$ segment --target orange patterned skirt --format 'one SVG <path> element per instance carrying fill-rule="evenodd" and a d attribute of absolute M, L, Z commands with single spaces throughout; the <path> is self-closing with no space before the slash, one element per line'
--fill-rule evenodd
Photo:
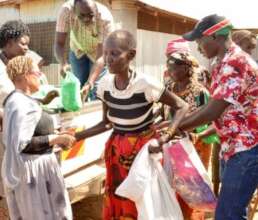
<path fill-rule="evenodd" d="M 137 154 L 146 143 L 151 139 L 157 137 L 154 131 L 149 130 L 136 135 L 125 135 L 113 134 L 109 139 L 106 144 L 105 153 L 105 159 L 107 174 L 106 179 L 104 200 L 103 215 L 103 220 L 137 220 L 137 212 L 135 204 L 131 200 L 115 195 L 115 191 L 127 176 L 130 168 Z"/>

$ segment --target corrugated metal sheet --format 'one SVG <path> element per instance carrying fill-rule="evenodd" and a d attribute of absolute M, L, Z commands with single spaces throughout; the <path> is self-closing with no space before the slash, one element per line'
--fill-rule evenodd
<path fill-rule="evenodd" d="M 8 20 L 16 19 L 20 18 L 21 19 L 26 23 L 38 23 L 52 21 L 56 21 L 57 15 L 60 8 L 64 1 L 65 0 L 35 0 L 33 1 L 25 1 L 21 3 L 19 9 L 17 6 L 16 8 L 14 4 L 8 4 L 3 6 L 2 7 L 0 3 L 0 13 L 1 17 L 0 24 L 1 24 Z"/>
<path fill-rule="evenodd" d="M 56 86 L 60 85 L 61 79 L 61 77 L 59 73 L 60 69 L 60 65 L 56 64 L 51 64 L 47 66 L 43 66 L 42 68 L 42 72 L 45 73 L 46 76 L 48 80 L 48 83 L 52 85 L 56 85 Z"/>
<path fill-rule="evenodd" d="M 136 66 L 136 70 L 143 73 L 150 74 L 160 80 L 162 79 L 162 75 L 166 68 L 166 59 L 165 52 L 167 44 L 170 40 L 177 38 L 181 36 L 175 35 L 162 33 L 143 30 L 137 30 L 137 39 L 138 45 L 137 43 Z M 197 50 L 197 47 L 195 43 L 190 43 L 191 50 L 192 54 L 196 57 L 201 64 L 207 67 L 209 66 L 209 61 L 202 56 Z"/>
<path fill-rule="evenodd" d="M 57 17 L 58 12 L 61 6 L 64 1 L 62 0 L 45 0 L 43 1 L 37 0 L 33 1 L 27 1 L 20 5 L 20 16 L 22 20 L 26 23 L 39 23 L 44 22 L 55 21 Z"/>
<path fill-rule="evenodd" d="M 28 25 L 30 29 L 31 33 L 30 47 L 35 51 L 36 51 L 49 63 L 56 63 L 56 61 L 54 55 L 54 46 L 55 30 L 56 22 L 42 22 L 40 23 L 31 23 Z"/>
<path fill-rule="evenodd" d="M 12 6 L 4 6 L 0 8 L 0 14 L 1 18 L 0 21 L 0 25 L 1 25 L 7 21 L 9 20 L 18 19 L 19 17 L 19 11 L 16 7 Z"/>
<path fill-rule="evenodd" d="M 22 0 L 0 0 L 0 5 L 5 5 L 16 4 L 20 2 Z"/>

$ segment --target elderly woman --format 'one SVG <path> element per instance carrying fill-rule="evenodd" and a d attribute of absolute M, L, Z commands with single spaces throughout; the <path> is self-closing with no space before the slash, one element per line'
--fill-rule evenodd
<path fill-rule="evenodd" d="M 8 95 L 4 102 L 3 133 L 3 142 L 5 150 L 2 166 L 2 175 L 8 207 L 11 220 L 23 219 L 30 220 L 43 220 L 50 219 L 57 220 L 72 219 L 72 215 L 71 208 L 67 192 L 64 185 L 64 181 L 57 160 L 53 152 L 53 148 L 56 144 L 62 147 L 68 147 L 72 145 L 75 138 L 67 134 L 55 134 L 52 119 L 48 114 L 42 111 L 38 102 L 30 97 L 32 93 L 37 92 L 40 84 L 39 79 L 40 75 L 37 64 L 35 66 L 30 58 L 23 56 L 17 56 L 8 62 L 7 68 L 7 72 L 16 89 Z"/>
<path fill-rule="evenodd" d="M 189 44 L 190 43 L 182 38 L 179 38 L 169 41 L 166 49 L 166 56 L 168 59 L 170 55 L 176 53 L 191 54 L 191 53 Z M 202 66 L 196 61 L 195 62 L 195 76 L 196 76 L 199 83 L 203 85 L 207 88 L 209 88 L 210 82 L 210 75 L 206 68 Z M 165 83 L 171 80 L 171 78 L 169 75 L 168 71 L 165 71 L 164 75 Z"/>
<path fill-rule="evenodd" d="M 167 63 L 168 75 L 170 80 L 166 84 L 168 89 L 176 94 L 189 104 L 189 113 L 194 112 L 198 108 L 203 105 L 207 103 L 208 99 L 209 93 L 205 86 L 199 82 L 198 77 L 200 72 L 200 68 L 203 70 L 200 66 L 197 60 L 186 50 L 180 49 L 178 46 L 176 50 L 175 48 L 167 57 Z M 206 168 L 208 168 L 209 158 L 210 153 L 208 153 L 207 148 L 210 149 L 206 146 L 203 146 L 205 143 L 201 141 L 195 145 Z M 173 112 L 165 105 L 165 121 L 169 118 L 173 117 Z M 177 40 L 172 41 L 176 46 Z"/>
<path fill-rule="evenodd" d="M 174 93 L 184 100 L 185 102 L 189 104 L 189 113 L 193 112 L 201 106 L 207 103 L 208 99 L 209 93 L 203 84 L 199 82 L 198 77 L 201 71 L 204 71 L 204 69 L 200 67 L 197 60 L 192 56 L 187 48 L 184 48 L 187 46 L 187 42 L 183 42 L 183 39 L 177 39 L 170 42 L 170 53 L 167 57 L 167 63 L 168 75 L 170 79 L 167 83 L 167 88 Z M 205 140 L 199 139 L 195 144 L 196 149 L 206 169 L 208 169 L 210 159 L 211 149 L 210 144 L 205 143 Z M 205 213 L 190 209 L 184 202 L 179 199 L 180 203 L 185 219 L 194 220 L 200 220 L 204 219 L 204 214 Z M 172 118 L 174 113 L 165 105 L 165 119 Z M 194 131 L 196 132 L 200 130 L 200 128 L 198 129 Z"/>

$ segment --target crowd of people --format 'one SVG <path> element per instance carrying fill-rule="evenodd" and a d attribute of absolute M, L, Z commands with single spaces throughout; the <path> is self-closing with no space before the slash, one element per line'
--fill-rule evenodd
<path fill-rule="evenodd" d="M 215 220 L 247 220 L 247 207 L 258 185 L 258 67 L 251 54 L 256 45 L 256 36 L 247 30 L 232 32 L 233 27 L 229 20 L 222 16 L 210 15 L 200 20 L 191 32 L 184 34 L 182 38 L 170 41 L 166 50 L 167 66 L 163 82 L 157 81 L 153 76 L 134 71 L 131 64 L 136 55 L 136 41 L 133 35 L 125 30 L 114 30 L 112 15 L 106 7 L 92 0 L 69 0 L 62 5 L 57 21 L 55 44 L 55 55 L 61 66 L 61 73 L 63 77 L 69 68 L 81 82 L 82 90 L 87 96 L 95 86 L 95 91 L 91 95 L 92 99 L 97 98 L 101 100 L 103 108 L 102 120 L 94 126 L 79 132 L 64 131 L 60 132 L 54 130 L 52 119 L 41 107 L 40 102 L 50 102 L 56 95 L 51 94 L 43 100 L 35 100 L 31 95 L 39 90 L 41 73 L 38 63 L 29 55 L 30 32 L 26 24 L 19 20 L 5 22 L 0 29 L 0 83 L 1 125 L 2 135 L 1 139 L 2 181 L 4 189 L 1 193 L 1 199 L 6 200 L 11 220 L 49 220 L 69 220 L 73 218 L 71 206 L 60 168 L 53 150 L 57 146 L 67 150 L 76 142 L 112 129 L 112 133 L 106 143 L 104 155 L 106 167 L 106 177 L 103 207 L 103 220 L 120 219 L 137 220 L 137 208 L 131 200 L 115 195 L 116 189 L 126 178 L 137 154 L 148 141 L 155 138 L 158 144 L 149 146 L 149 154 L 162 152 L 162 146 L 174 138 L 175 134 L 189 133 L 198 154 L 205 168 L 208 169 L 213 147 L 214 171 L 217 175 L 214 190 L 218 198 L 215 214 Z M 178 198 L 185 220 L 205 220 L 205 212 L 190 208 L 182 199 Z M 191 53 L 188 41 L 196 41 L 200 54 L 213 61 L 210 70 L 200 65 L 198 61 Z M 161 103 L 161 122 L 155 123 L 156 116 L 154 110 L 155 103 Z M 69 60 L 65 55 L 65 45 L 69 35 L 70 43 Z M 219 190 L 218 177 L 221 183 Z"/>

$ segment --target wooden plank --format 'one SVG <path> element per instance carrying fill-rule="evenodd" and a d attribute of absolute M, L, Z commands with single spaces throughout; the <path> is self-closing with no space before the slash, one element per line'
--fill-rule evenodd
<path fill-rule="evenodd" d="M 19 4 L 20 2 L 20 0 L 0 0 L 0 6 L 8 5 L 15 4 Z"/>
<path fill-rule="evenodd" d="M 91 167 L 91 166 L 96 165 L 100 166 L 104 165 L 104 161 L 102 159 L 98 159 L 98 160 L 93 161 L 89 163 L 83 165 L 65 174 L 64 177 L 67 178 L 79 172 Z"/>
<path fill-rule="evenodd" d="M 135 4 L 140 8 L 142 8 L 146 10 L 150 10 L 154 11 L 153 10 L 163 14 L 172 17 L 170 16 L 176 17 L 181 19 L 185 19 L 188 22 L 192 23 L 196 23 L 197 21 L 197 20 L 186 16 L 175 13 L 171 11 L 167 11 L 157 7 L 150 5 L 142 3 L 144 2 L 139 2 L 139 1 Z"/>
<path fill-rule="evenodd" d="M 69 176 L 65 178 L 65 184 L 69 193 L 69 197 L 72 204 L 79 201 L 87 197 L 94 196 L 102 194 L 104 190 L 105 173 L 105 168 L 96 164 L 76 172 Z"/>

